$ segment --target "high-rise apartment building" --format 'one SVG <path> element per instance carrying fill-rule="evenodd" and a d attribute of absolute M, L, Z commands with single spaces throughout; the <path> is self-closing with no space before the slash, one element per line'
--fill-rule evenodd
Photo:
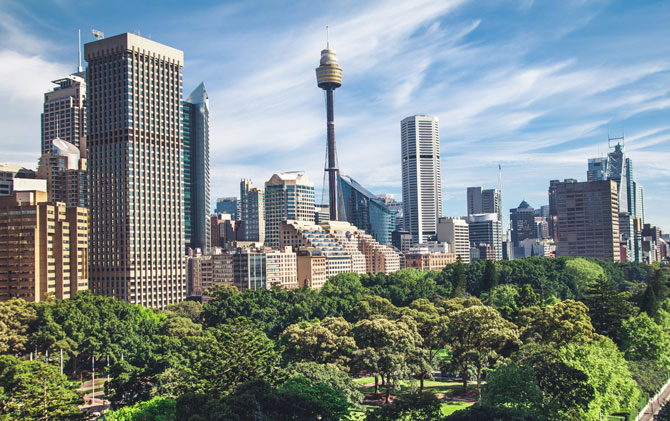
<path fill-rule="evenodd" d="M 405 229 L 411 234 L 415 243 L 422 243 L 428 240 L 436 234 L 438 218 L 442 216 L 442 195 L 440 153 L 439 126 L 438 118 L 426 115 L 415 115 L 401 120 L 401 150 L 402 172 L 402 187 Z"/>
<path fill-rule="evenodd" d="M 593 257 L 613 261 L 620 261 L 619 219 L 617 183 L 612 180 L 586 182 L 561 182 L 555 183 L 555 191 L 557 211 L 558 229 L 557 256 L 576 256 Z"/>
<path fill-rule="evenodd" d="M 510 217 L 511 239 L 514 246 L 518 247 L 523 240 L 528 239 L 538 239 L 537 226 L 535 219 L 535 211 L 524 199 L 517 208 L 510 209 Z"/>
<path fill-rule="evenodd" d="M 265 184 L 265 244 L 270 247 L 276 248 L 280 246 L 279 229 L 281 223 L 288 220 L 314 222 L 314 211 L 315 207 L 314 196 L 314 186 L 303 171 L 276 173 Z"/>
<path fill-rule="evenodd" d="M 203 82 L 182 103 L 182 133 L 183 143 L 182 147 L 184 187 L 184 227 L 186 248 L 196 249 L 200 248 L 205 254 L 209 254 L 210 238 L 210 226 L 209 222 L 210 202 L 209 132 L 209 105 L 208 96 Z"/>
<path fill-rule="evenodd" d="M 502 225 L 496 213 L 489 213 L 485 214 L 472 214 L 467 217 L 470 243 L 471 248 L 478 248 L 482 246 L 488 250 L 492 248 L 495 255 L 495 260 L 502 260 L 503 255 L 502 248 Z M 487 255 L 491 253 L 487 250 Z"/>
<path fill-rule="evenodd" d="M 242 222 L 242 240 L 246 241 L 263 243 L 265 239 L 265 189 L 253 187 L 251 180 L 243 179 L 240 183 L 240 219 Z"/>
<path fill-rule="evenodd" d="M 239 220 L 239 200 L 235 197 L 224 197 L 222 198 L 218 198 L 216 204 L 215 212 L 218 214 L 226 213 L 231 215 L 233 220 Z"/>
<path fill-rule="evenodd" d="M 183 52 L 133 34 L 126 33 L 86 44 L 89 125 L 87 138 L 89 154 L 91 230 L 91 263 L 90 267 L 91 285 L 95 292 L 149 307 L 163 308 L 186 297 L 184 238 L 182 136 L 181 123 Z"/>
<path fill-rule="evenodd" d="M 503 220 L 502 219 L 501 192 L 497 189 L 484 189 L 480 186 L 475 187 L 467 187 L 467 197 L 468 215 L 479 214 L 494 213 L 498 215 L 499 222 Z"/>
<path fill-rule="evenodd" d="M 86 114 L 87 104 L 87 84 L 82 73 L 78 73 L 53 81 L 57 86 L 51 91 L 44 94 L 44 103 L 41 118 L 42 131 L 41 148 L 41 155 L 51 153 L 52 141 L 57 138 L 62 139 L 80 149 L 82 157 L 87 157 L 86 135 L 87 131 L 87 118 Z"/>
<path fill-rule="evenodd" d="M 461 257 L 462 262 L 469 263 L 470 259 L 470 251 L 469 228 L 467 221 L 459 218 L 450 218 L 448 217 L 439 219 L 437 230 L 437 241 L 441 243 L 448 243 L 450 246 L 450 251 L 456 255 Z"/>
<path fill-rule="evenodd" d="M 38 177 L 47 180 L 47 191 L 50 202 L 63 202 L 70 207 L 83 207 L 88 208 L 88 199 L 89 195 L 87 163 L 86 158 L 82 158 L 79 148 L 70 143 L 56 137 L 49 152 L 40 157 L 38 172 Z"/>
<path fill-rule="evenodd" d="M 0 198 L 0 301 L 6 301 L 15 297 L 30 301 L 43 301 L 51 297 L 58 299 L 73 298 L 77 292 L 88 289 L 88 209 L 78 207 L 67 207 L 63 202 L 53 203 L 48 201 L 47 193 L 43 191 L 16 191 L 13 196 Z"/>
<path fill-rule="evenodd" d="M 395 229 L 395 216 L 382 200 L 370 192 L 350 177 L 340 173 L 338 179 L 338 186 L 340 190 L 341 203 L 342 209 L 338 212 L 340 220 L 346 221 L 371 235 L 381 244 L 391 244 L 391 234 Z"/>

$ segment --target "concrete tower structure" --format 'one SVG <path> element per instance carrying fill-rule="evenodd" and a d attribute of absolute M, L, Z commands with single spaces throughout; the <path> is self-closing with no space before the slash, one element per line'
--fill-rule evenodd
<path fill-rule="evenodd" d="M 277 249 L 280 245 L 280 224 L 286 220 L 314 222 L 314 186 L 303 171 L 276 173 L 265 184 L 264 210 L 265 214 L 265 245 Z"/>
<path fill-rule="evenodd" d="M 404 213 L 404 227 L 412 236 L 415 244 L 423 243 L 436 234 L 438 218 L 442 216 L 441 172 L 440 157 L 439 123 L 437 117 L 425 115 L 416 115 L 402 119 L 401 124 L 402 189 Z"/>
<path fill-rule="evenodd" d="M 337 191 L 337 177 L 338 173 L 336 153 L 334 119 L 333 91 L 342 85 L 342 69 L 338 64 L 335 50 L 330 49 L 328 40 L 327 48 L 321 51 L 321 55 L 320 64 L 316 71 L 318 86 L 326 92 L 327 124 L 327 168 L 329 183 L 329 211 L 331 220 L 338 220 Z"/>
<path fill-rule="evenodd" d="M 187 289 L 184 248 L 183 171 L 181 120 L 183 52 L 133 34 L 126 33 L 86 44 L 89 128 L 88 136 L 90 181 L 91 249 L 90 270 L 91 286 L 95 293 L 114 297 L 147 307 L 164 308 L 185 298 Z"/>
<path fill-rule="evenodd" d="M 82 72 L 52 81 L 58 86 L 51 91 L 44 94 L 44 103 L 41 118 L 41 151 L 42 155 L 52 152 L 52 140 L 60 138 L 80 149 L 82 158 L 86 158 L 86 132 L 87 128 L 86 113 L 87 102 L 86 97 L 87 85 Z"/>

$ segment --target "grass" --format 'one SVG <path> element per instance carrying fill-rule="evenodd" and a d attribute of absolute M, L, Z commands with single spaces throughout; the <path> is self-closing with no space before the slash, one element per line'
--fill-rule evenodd
<path fill-rule="evenodd" d="M 456 411 L 466 408 L 474 404 L 469 402 L 455 401 L 448 401 L 441 404 L 441 411 L 444 416 L 450 415 Z M 364 405 L 364 409 L 360 410 L 351 410 L 349 418 L 353 421 L 361 421 L 365 419 L 368 410 L 373 410 L 377 407 L 368 405 Z"/>
<path fill-rule="evenodd" d="M 462 387 L 462 383 L 458 381 L 448 381 L 424 380 L 424 390 L 434 393 L 439 397 L 445 397 L 453 395 L 454 391 L 458 390 Z M 400 390 L 392 390 L 392 394 L 401 394 L 406 393 L 413 389 L 418 389 L 419 385 L 418 381 L 410 387 L 410 382 L 406 381 L 400 381 L 399 383 Z M 374 386 L 359 388 L 362 393 L 374 393 Z M 365 384 L 374 381 L 374 378 L 370 378 L 371 380 L 361 382 L 355 381 L 358 384 Z M 470 382 L 468 387 L 472 388 L 476 387 L 476 383 Z M 380 386 L 380 394 L 384 394 L 385 388 Z"/>

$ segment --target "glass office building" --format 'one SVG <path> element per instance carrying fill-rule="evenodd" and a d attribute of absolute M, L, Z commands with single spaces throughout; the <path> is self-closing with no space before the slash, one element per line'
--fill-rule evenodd
<path fill-rule="evenodd" d="M 340 191 L 338 195 L 342 200 L 338 200 L 340 208 L 339 215 L 340 220 L 346 221 L 354 225 L 369 234 L 381 244 L 391 244 L 391 234 L 395 229 L 395 214 L 385 205 L 383 200 L 377 197 L 351 178 L 343 174 L 339 174 L 338 185 Z"/>

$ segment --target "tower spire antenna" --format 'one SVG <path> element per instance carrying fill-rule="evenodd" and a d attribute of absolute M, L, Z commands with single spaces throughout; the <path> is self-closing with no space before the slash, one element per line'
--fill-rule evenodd
<path fill-rule="evenodd" d="M 330 49 L 329 42 L 329 25 L 326 25 L 327 41 L 327 49 Z"/>

